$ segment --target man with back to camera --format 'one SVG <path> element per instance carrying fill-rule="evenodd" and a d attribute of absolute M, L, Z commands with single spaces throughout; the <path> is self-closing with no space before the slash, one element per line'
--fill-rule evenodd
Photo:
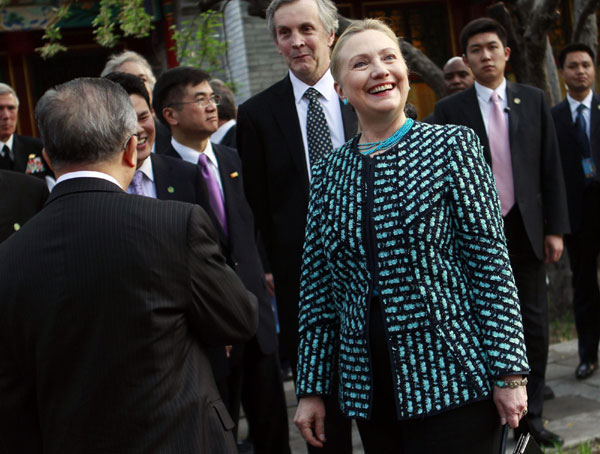
<path fill-rule="evenodd" d="M 553 263 L 559 261 L 563 247 L 562 235 L 569 230 L 565 189 L 556 137 L 551 116 L 542 91 L 536 88 L 505 81 L 504 72 L 510 53 L 504 28 L 492 18 L 479 18 L 466 25 L 460 36 L 463 58 L 474 74 L 475 82 L 471 88 L 443 99 L 435 105 L 434 123 L 464 125 L 472 128 L 479 136 L 486 161 L 491 165 L 499 195 L 508 248 L 520 300 L 528 358 L 531 369 L 528 379 L 528 414 L 522 419 L 517 433 L 529 431 L 538 443 L 548 447 L 563 443 L 561 438 L 543 427 L 542 415 L 546 367 L 548 355 L 548 317 L 544 263 Z"/>
<path fill-rule="evenodd" d="M 565 100 L 553 107 L 552 111 L 559 144 L 567 193 L 571 234 L 564 236 L 572 272 L 573 302 L 578 340 L 579 364 L 575 371 L 576 378 L 580 380 L 590 377 L 598 368 L 598 349 L 600 337 L 600 290 L 598 285 L 597 262 L 600 251 L 600 226 L 598 212 L 600 205 L 600 178 L 598 174 L 598 165 L 600 161 L 600 97 L 592 91 L 595 80 L 595 60 L 593 50 L 583 43 L 573 43 L 566 46 L 559 55 L 559 66 L 561 75 L 567 87 L 567 95 Z"/>
<path fill-rule="evenodd" d="M 311 171 L 322 154 L 342 145 L 357 132 L 357 120 L 351 106 L 343 105 L 332 87 L 334 82 L 329 69 L 330 51 L 338 25 L 336 5 L 329 0 L 273 0 L 266 11 L 267 22 L 278 50 L 289 68 L 289 73 L 283 79 L 239 106 L 237 124 L 237 145 L 244 169 L 245 190 L 265 246 L 274 280 L 280 326 L 280 336 L 295 373 L 298 342 L 298 318 L 299 280 Z M 350 422 L 343 418 L 337 404 L 336 389 L 332 389 L 332 396 L 325 399 L 327 441 L 324 448 L 307 447 L 310 452 L 324 452 L 343 453 L 352 451 Z"/>
<path fill-rule="evenodd" d="M 134 174 L 137 158 L 136 115 L 126 92 L 118 85 L 105 79 L 84 78 L 71 81 L 47 91 L 37 104 L 36 117 L 44 144 L 44 154 L 59 178 L 44 209 L 0 246 L 0 451 L 8 453 L 68 453 L 115 452 L 122 454 L 203 452 L 232 454 L 237 452 L 231 431 L 233 424 L 218 395 L 206 353 L 206 347 L 245 341 L 252 336 L 257 324 L 256 304 L 220 253 L 209 218 L 200 207 L 185 203 L 160 201 L 124 193 Z"/>
<path fill-rule="evenodd" d="M 290 451 L 286 401 L 277 353 L 277 337 L 274 317 L 255 240 L 254 218 L 243 191 L 243 175 L 238 155 L 234 149 L 210 142 L 210 136 L 218 129 L 218 115 L 217 108 L 220 101 L 210 85 L 210 74 L 198 69 L 183 66 L 168 70 L 158 79 L 154 92 L 154 108 L 160 120 L 169 126 L 172 136 L 171 147 L 165 152 L 170 156 L 198 165 L 204 180 L 214 226 L 219 232 L 220 243 L 228 262 L 240 277 L 249 291 L 257 296 L 259 308 L 259 322 L 256 335 L 243 345 L 234 345 L 227 359 L 223 349 L 211 356 L 212 363 L 218 366 L 218 387 L 237 424 L 241 400 L 248 422 L 250 439 L 257 453 L 285 454 Z"/>

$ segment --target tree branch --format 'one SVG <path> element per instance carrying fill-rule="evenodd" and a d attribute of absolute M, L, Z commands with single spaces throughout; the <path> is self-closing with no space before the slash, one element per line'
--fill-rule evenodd
<path fill-rule="evenodd" d="M 442 70 L 422 52 L 403 39 L 398 39 L 402 53 L 407 63 L 410 72 L 418 74 L 423 80 L 428 85 L 434 90 L 438 97 L 443 97 L 446 93 L 446 92 Z"/>
<path fill-rule="evenodd" d="M 582 8 L 578 18 L 576 18 L 576 22 L 574 28 L 571 39 L 572 42 L 579 42 L 581 38 L 582 33 L 585 28 L 586 22 L 589 16 L 597 9 L 600 4 L 600 0 L 587 0 Z"/>

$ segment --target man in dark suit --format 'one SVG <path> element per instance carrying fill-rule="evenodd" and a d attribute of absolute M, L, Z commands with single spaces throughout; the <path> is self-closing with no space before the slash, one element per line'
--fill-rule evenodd
<path fill-rule="evenodd" d="M 543 92 L 535 88 L 509 82 L 503 77 L 510 50 L 506 45 L 506 33 L 503 27 L 491 18 L 479 18 L 466 25 L 460 36 L 464 62 L 471 68 L 475 78 L 474 86 L 437 102 L 434 113 L 435 123 L 464 125 L 472 128 L 479 136 L 487 162 L 491 165 L 499 195 L 510 257 L 520 299 L 528 358 L 531 369 L 528 387 L 529 412 L 521 421 L 520 431 L 529 430 L 539 443 L 548 446 L 562 442 L 559 436 L 545 429 L 542 422 L 543 397 L 548 349 L 548 327 L 544 261 L 548 263 L 559 261 L 563 248 L 562 235 L 568 231 L 566 197 L 557 142 L 552 120 Z"/>
<path fill-rule="evenodd" d="M 42 181 L 36 178 L 11 171 L 5 170 L 0 170 L 0 208 L 0 244 L 12 234 L 20 229 L 27 220 L 41 210 L 49 194 L 46 184 Z"/>
<path fill-rule="evenodd" d="M 41 151 L 42 145 L 39 139 L 31 137 L 16 135 L 16 131 L 18 116 L 19 100 L 15 91 L 8 85 L 0 82 L 0 169 L 11 170 L 42 178 L 48 177 L 52 179 L 50 184 L 54 183 L 52 173 L 47 164 L 43 159 Z"/>
<path fill-rule="evenodd" d="M 127 189 L 128 193 L 147 196 L 164 200 L 176 200 L 200 205 L 208 212 L 210 208 L 207 203 L 202 177 L 197 166 L 162 154 L 152 153 L 156 135 L 155 125 L 148 92 L 142 79 L 129 73 L 115 72 L 106 74 L 105 78 L 117 83 L 125 89 L 136 112 L 138 123 L 137 165 L 132 182 Z"/>
<path fill-rule="evenodd" d="M 355 134 L 357 129 L 356 117 L 350 106 L 343 106 L 333 88 L 333 79 L 329 70 L 330 50 L 338 24 L 335 4 L 329 0 L 273 0 L 267 10 L 267 22 L 279 52 L 283 57 L 290 70 L 286 77 L 239 106 L 237 125 L 237 145 L 244 169 L 246 194 L 253 211 L 264 242 L 274 278 L 281 338 L 295 373 L 298 342 L 298 319 L 299 279 L 311 173 L 311 169 L 325 149 L 314 152 L 309 145 L 315 136 L 307 133 L 313 118 L 324 117 L 322 130 L 327 132 L 324 140 L 329 150 L 343 144 Z M 327 442 L 324 450 L 338 453 L 351 452 L 350 425 L 339 412 L 336 395 L 325 399 Z M 317 93 L 316 100 L 308 99 L 314 89 Z M 309 451 L 323 452 L 309 445 Z"/>
<path fill-rule="evenodd" d="M 259 303 L 259 324 L 256 335 L 247 344 L 233 346 L 228 363 L 230 376 L 218 387 L 227 400 L 235 420 L 238 413 L 241 399 L 248 422 L 250 438 L 257 453 L 285 453 L 290 451 L 285 397 L 277 353 L 277 340 L 273 313 L 255 240 L 254 219 L 244 195 L 241 164 L 235 149 L 211 143 L 209 139 L 218 127 L 217 105 L 220 100 L 209 84 L 210 76 L 203 71 L 189 67 L 179 67 L 166 71 L 157 82 L 154 92 L 154 107 L 158 117 L 170 127 L 172 136 L 171 147 L 167 152 L 170 156 L 196 164 L 200 168 L 206 187 L 206 193 L 215 227 L 219 231 L 223 252 L 250 292 L 257 296 Z"/>
<path fill-rule="evenodd" d="M 49 90 L 37 104 L 36 115 L 48 158 L 59 178 L 44 209 L 0 247 L 0 451 L 8 453 L 160 452 L 165 453 L 200 452 L 236 453 L 231 420 L 219 397 L 206 354 L 206 347 L 242 342 L 252 336 L 257 323 L 257 304 L 220 254 L 211 222 L 201 207 L 178 202 L 167 202 L 125 194 L 136 167 L 137 119 L 125 90 L 105 79 L 78 79 Z"/>
<path fill-rule="evenodd" d="M 585 379 L 592 375 L 598 367 L 598 350 L 600 338 L 600 290 L 598 285 L 597 262 L 600 251 L 600 217 L 598 213 L 600 206 L 600 178 L 598 174 L 598 164 L 600 164 L 600 97 L 592 91 L 595 80 L 595 60 L 593 50 L 584 44 L 574 43 L 564 47 L 559 56 L 560 71 L 568 91 L 566 99 L 551 109 L 558 138 L 567 193 L 571 233 L 565 237 L 565 241 L 572 273 L 573 295 L 573 302 L 578 339 L 580 363 L 576 368 L 575 375 L 577 379 Z"/>

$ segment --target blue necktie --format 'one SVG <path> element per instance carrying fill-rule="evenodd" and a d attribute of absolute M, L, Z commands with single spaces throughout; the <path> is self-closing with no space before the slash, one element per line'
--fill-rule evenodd
<path fill-rule="evenodd" d="M 585 118 L 583 112 L 587 107 L 581 103 L 577 108 L 577 115 L 575 121 L 575 125 L 581 144 L 581 153 L 584 158 L 590 158 L 591 154 L 589 139 L 587 133 L 587 127 Z"/>

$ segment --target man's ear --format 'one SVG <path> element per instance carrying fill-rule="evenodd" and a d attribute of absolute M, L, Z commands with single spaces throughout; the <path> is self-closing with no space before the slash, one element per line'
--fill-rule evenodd
<path fill-rule="evenodd" d="M 164 107 L 162 111 L 163 116 L 169 125 L 173 125 L 174 126 L 178 124 L 178 119 L 177 112 L 171 107 Z"/>
<path fill-rule="evenodd" d="M 42 149 L 42 156 L 45 161 L 52 172 L 55 173 L 54 168 L 50 159 L 44 146 Z"/>
<path fill-rule="evenodd" d="M 137 165 L 137 143 L 138 141 L 137 136 L 132 135 L 128 141 L 124 149 L 123 154 L 123 161 L 127 167 L 131 167 L 135 169 Z"/>

